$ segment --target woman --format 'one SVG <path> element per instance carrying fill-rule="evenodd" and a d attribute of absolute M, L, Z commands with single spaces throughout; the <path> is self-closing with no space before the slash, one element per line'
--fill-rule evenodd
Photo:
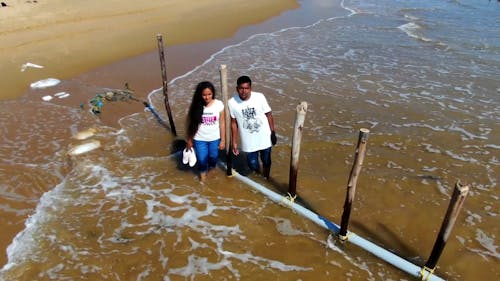
<path fill-rule="evenodd" d="M 224 104 L 219 100 L 215 99 L 215 89 L 212 83 L 204 81 L 199 83 L 196 87 L 189 110 L 187 118 L 187 149 L 194 148 L 197 160 L 197 167 L 199 174 L 200 181 L 204 183 L 208 171 L 216 166 L 219 150 L 225 149 L 225 127 Z"/>

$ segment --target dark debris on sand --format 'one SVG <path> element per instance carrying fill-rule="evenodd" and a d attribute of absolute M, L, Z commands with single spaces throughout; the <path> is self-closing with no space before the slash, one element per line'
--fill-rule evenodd
<path fill-rule="evenodd" d="M 0 2 L 1 7 L 8 7 L 9 5 L 5 2 Z M 28 3 L 38 3 L 38 1 L 36 0 L 30 1 L 32 0 L 29 0 L 25 2 Z"/>

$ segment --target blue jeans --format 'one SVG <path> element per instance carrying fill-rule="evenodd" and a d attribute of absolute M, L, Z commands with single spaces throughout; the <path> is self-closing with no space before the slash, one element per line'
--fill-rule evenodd
<path fill-rule="evenodd" d="M 200 173 L 203 173 L 215 167 L 218 159 L 219 150 L 218 149 L 220 143 L 220 139 L 213 141 L 205 141 L 193 140 L 193 143 L 197 160 L 197 168 Z"/>
<path fill-rule="evenodd" d="M 270 167 L 271 165 L 271 147 L 269 147 L 269 148 L 253 152 L 248 152 L 247 155 L 247 160 L 249 168 L 253 171 L 259 172 L 260 171 L 258 157 L 260 153 L 260 158 L 264 167 Z"/>

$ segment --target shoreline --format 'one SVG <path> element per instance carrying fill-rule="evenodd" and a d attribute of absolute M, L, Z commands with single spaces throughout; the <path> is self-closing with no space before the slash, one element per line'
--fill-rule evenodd
<path fill-rule="evenodd" d="M 255 1 L 249 4 L 242 0 L 231 1 L 227 0 L 220 0 L 216 3 L 206 0 L 191 2 L 175 0 L 159 3 L 114 0 L 103 2 L 93 0 L 87 1 L 83 7 L 73 5 L 63 0 L 48 0 L 29 3 L 21 0 L 6 1 L 8 6 L 0 8 L 0 62 L 0 69 L 6 82 L 0 100 L 11 100 L 30 94 L 29 83 L 51 77 L 63 80 L 67 80 L 98 68 L 132 57 L 154 51 L 157 46 L 155 34 L 163 34 L 164 47 L 201 42 L 222 38 L 230 38 L 242 27 L 259 23 L 276 16 L 284 11 L 299 8 L 298 2 L 293 0 L 283 0 L 270 2 L 262 0 Z M 21 71 L 21 65 L 29 63 L 45 66 L 39 69 L 31 68 Z M 246 13 L 240 13 L 243 8 Z"/>
<path fill-rule="evenodd" d="M 137 98 L 144 100 L 153 91 L 161 88 L 162 82 L 160 64 L 157 46 L 156 34 L 148 40 L 154 49 L 141 54 L 124 58 L 117 61 L 99 66 L 63 81 L 64 85 L 60 88 L 56 87 L 44 89 L 28 89 L 19 99 L 41 100 L 44 95 L 71 90 L 71 95 L 67 98 L 61 99 L 55 98 L 49 102 L 60 105 L 74 107 L 78 107 L 83 104 L 87 105 L 90 100 L 95 96 L 97 90 L 104 88 L 123 89 L 126 82 L 133 89 Z M 299 7 L 281 11 L 280 14 L 257 23 L 238 27 L 238 31 L 228 37 L 215 38 L 182 44 L 171 45 L 167 42 L 169 37 L 163 35 L 163 39 L 168 81 L 185 74 L 204 62 L 212 55 L 225 47 L 242 42 L 252 35 L 265 32 L 273 32 L 293 26 L 302 26 L 311 24 L 322 18 L 328 17 L 332 12 L 318 10 L 314 3 L 301 2 Z M 108 126 L 118 128 L 118 122 L 121 118 L 144 110 L 143 104 L 136 102 L 115 102 L 110 106 L 105 106 L 98 119 Z"/>

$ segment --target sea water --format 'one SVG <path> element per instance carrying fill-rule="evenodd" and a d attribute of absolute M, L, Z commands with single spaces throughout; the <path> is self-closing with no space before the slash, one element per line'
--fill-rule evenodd
<path fill-rule="evenodd" d="M 227 65 L 231 93 L 238 75 L 249 75 L 253 80 L 253 90 L 264 92 L 273 110 L 279 143 L 273 149 L 273 166 L 269 183 L 254 174 L 249 176 L 279 193 L 287 189 L 292 134 L 296 106 L 303 101 L 309 103 L 303 133 L 297 188 L 303 204 L 334 222 L 340 223 L 346 188 L 360 127 L 370 129 L 366 155 L 358 183 L 349 226 L 350 230 L 416 264 L 423 265 L 429 256 L 455 184 L 459 181 L 470 186 L 470 191 L 436 269 L 436 274 L 448 280 L 495 280 L 500 274 L 497 238 L 499 234 L 498 201 L 500 94 L 500 3 L 493 1 L 383 1 L 374 2 L 358 1 L 312 1 L 315 7 L 332 11 L 331 15 L 311 24 L 294 26 L 270 33 L 258 34 L 221 50 L 190 72 L 173 80 L 168 87 L 176 124 L 183 124 L 194 86 L 198 81 L 209 80 L 219 85 L 219 66 Z M 119 130 L 99 125 L 87 111 L 33 101 L 20 104 L 14 101 L 1 102 L 2 136 L 0 171 L 2 177 L 0 207 L 6 229 L 24 226 L 7 248 L 8 262 L 0 271 L 3 280 L 412 280 L 410 276 L 353 245 L 337 243 L 328 232 L 287 208 L 272 202 L 242 183 L 227 177 L 222 170 L 213 171 L 205 185 L 199 184 L 194 171 L 182 165 L 179 154 L 171 154 L 169 143 L 173 140 L 151 112 L 146 111 L 122 118 Z M 68 155 L 68 151 L 83 141 L 73 138 L 84 127 L 94 133 L 84 141 L 99 141 L 102 147 L 77 155 Z M 164 120 L 162 91 L 158 90 L 149 94 L 149 101 Z"/>

